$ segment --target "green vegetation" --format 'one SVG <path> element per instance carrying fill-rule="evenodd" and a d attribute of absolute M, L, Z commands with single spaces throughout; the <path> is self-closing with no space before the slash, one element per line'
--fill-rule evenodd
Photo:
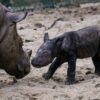
<path fill-rule="evenodd" d="M 74 5 L 72 4 L 77 5 L 79 5 L 81 3 L 93 3 L 100 2 L 100 0 L 0 0 L 1 3 L 7 6 L 11 6 L 16 7 L 26 6 L 35 5 L 39 3 L 40 5 L 40 3 L 45 7 L 55 7 L 55 5 L 59 5 L 59 4 L 63 6 L 64 5 Z"/>

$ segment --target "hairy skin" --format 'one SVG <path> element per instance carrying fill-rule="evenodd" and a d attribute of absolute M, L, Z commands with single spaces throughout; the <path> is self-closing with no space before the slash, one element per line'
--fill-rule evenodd
<path fill-rule="evenodd" d="M 33 58 L 31 62 L 34 67 L 40 68 L 46 65 L 51 63 L 51 64 L 47 73 L 46 72 L 43 76 L 46 80 L 50 79 L 53 75 L 54 73 L 60 65 L 66 62 L 68 62 L 68 68 L 66 84 L 71 84 L 75 83 L 75 79 L 76 65 L 77 58 L 81 59 L 84 58 L 91 57 L 94 65 L 95 67 L 95 73 L 99 75 L 100 75 L 100 27 L 98 26 L 89 26 L 76 31 L 67 32 L 60 36 L 52 39 L 49 39 L 48 33 L 45 34 L 44 38 L 44 42 L 37 51 L 36 55 L 37 56 Z"/>
<path fill-rule="evenodd" d="M 26 17 L 26 13 L 22 13 L 18 14 L 19 13 L 13 13 L 6 8 L 6 7 L 1 4 L 0 5 L 0 68 L 4 69 L 7 73 L 14 76 L 19 79 L 20 78 L 21 78 L 27 75 L 30 71 L 30 61 L 28 53 L 33 52 L 30 50 L 29 52 L 25 52 L 22 47 L 23 45 L 23 43 L 21 37 L 18 35 L 16 27 L 16 24 L 22 20 Z"/>

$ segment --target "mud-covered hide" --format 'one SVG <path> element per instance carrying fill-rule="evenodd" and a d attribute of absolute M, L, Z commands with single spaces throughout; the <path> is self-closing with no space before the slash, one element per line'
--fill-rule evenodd
<path fill-rule="evenodd" d="M 7 73 L 16 77 L 17 78 L 21 78 L 27 75 L 30 71 L 30 63 L 28 53 L 25 52 L 22 47 L 23 45 L 22 39 L 21 38 L 18 34 L 17 31 L 16 24 L 22 20 L 26 17 L 27 13 L 16 13 L 9 11 L 6 7 L 1 4 L 0 5 L 0 68 L 4 69 Z"/>

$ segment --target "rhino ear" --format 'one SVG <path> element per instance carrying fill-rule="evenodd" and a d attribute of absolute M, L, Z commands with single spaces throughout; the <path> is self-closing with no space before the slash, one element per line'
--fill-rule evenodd
<path fill-rule="evenodd" d="M 27 48 L 27 53 L 29 57 L 30 58 L 32 54 L 32 50 L 28 49 Z"/>
<path fill-rule="evenodd" d="M 44 41 L 45 43 L 48 39 L 49 41 L 49 37 L 48 33 L 45 33 L 44 37 Z"/>
<path fill-rule="evenodd" d="M 23 49 L 26 54 L 27 54 L 30 59 L 32 52 L 32 50 L 30 49 L 24 49 L 26 48 Z"/>
<path fill-rule="evenodd" d="M 8 12 L 7 15 L 10 19 L 11 21 L 17 23 L 21 21 L 26 18 L 27 14 L 27 12 L 23 13 L 14 13 Z"/>

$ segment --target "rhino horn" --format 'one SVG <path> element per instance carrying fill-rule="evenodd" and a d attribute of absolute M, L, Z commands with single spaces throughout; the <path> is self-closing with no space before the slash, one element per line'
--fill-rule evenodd
<path fill-rule="evenodd" d="M 23 13 L 17 13 L 7 12 L 7 15 L 11 21 L 17 23 L 21 21 L 26 18 L 26 17 L 28 13 L 27 12 Z"/>

